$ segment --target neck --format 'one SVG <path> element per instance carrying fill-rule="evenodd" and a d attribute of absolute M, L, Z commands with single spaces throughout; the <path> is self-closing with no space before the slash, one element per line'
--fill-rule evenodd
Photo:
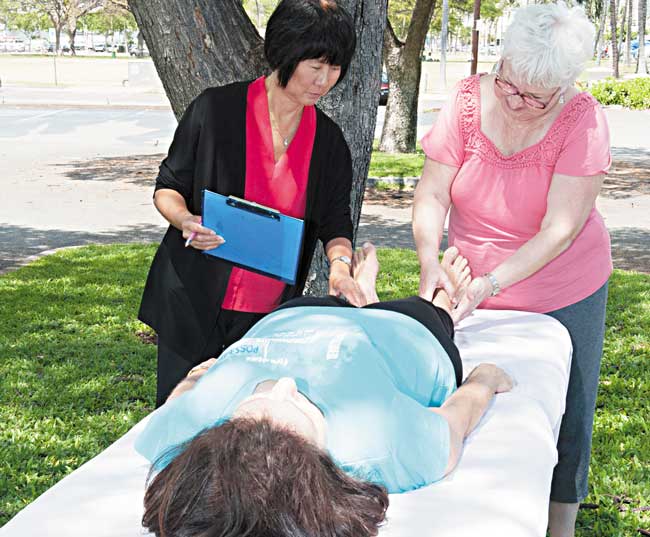
<path fill-rule="evenodd" d="M 289 95 L 287 91 L 279 83 L 275 72 L 266 78 L 265 83 L 269 107 L 269 111 L 279 124 L 283 125 L 287 124 L 291 124 L 302 111 L 303 106 Z"/>

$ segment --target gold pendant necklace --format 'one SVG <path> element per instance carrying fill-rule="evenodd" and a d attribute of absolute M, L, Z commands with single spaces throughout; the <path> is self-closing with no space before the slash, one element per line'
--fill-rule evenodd
<path fill-rule="evenodd" d="M 289 134 L 289 136 L 284 136 L 281 132 L 274 118 L 272 113 L 270 113 L 271 125 L 273 130 L 278 134 L 282 141 L 284 147 L 287 148 L 289 144 L 292 134 Z"/>

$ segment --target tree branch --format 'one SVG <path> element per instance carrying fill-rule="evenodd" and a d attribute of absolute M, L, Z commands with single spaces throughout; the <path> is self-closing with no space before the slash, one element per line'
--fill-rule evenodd
<path fill-rule="evenodd" d="M 433 12 L 436 4 L 435 0 L 417 0 L 413 12 L 405 44 L 405 50 L 404 54 L 409 57 L 413 55 L 417 56 L 419 62 L 419 56 L 423 48 Z"/>

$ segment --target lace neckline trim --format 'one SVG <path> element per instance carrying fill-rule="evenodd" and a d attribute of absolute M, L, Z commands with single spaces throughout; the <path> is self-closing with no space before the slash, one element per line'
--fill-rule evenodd
<path fill-rule="evenodd" d="M 565 105 L 553 122 L 542 139 L 534 144 L 507 156 L 502 153 L 489 137 L 485 135 L 481 129 L 480 73 L 464 80 L 460 87 L 461 128 L 467 149 L 479 153 L 483 158 L 497 164 L 508 167 L 518 167 L 526 164 L 539 163 L 554 164 L 561 148 L 568 133 L 588 108 L 594 105 L 595 99 L 590 95 L 583 92 L 576 95 Z"/>

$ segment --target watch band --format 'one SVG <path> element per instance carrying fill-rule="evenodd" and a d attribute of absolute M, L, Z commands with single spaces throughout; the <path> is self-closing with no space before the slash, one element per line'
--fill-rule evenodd
<path fill-rule="evenodd" d="M 350 257 L 343 255 L 335 258 L 331 260 L 330 264 L 334 263 L 336 261 L 340 261 L 351 267 L 352 263 Z"/>
<path fill-rule="evenodd" d="M 484 274 L 484 277 L 488 279 L 492 286 L 492 291 L 490 296 L 493 297 L 497 296 L 500 293 L 501 289 L 498 281 L 496 278 L 492 273 L 489 272 Z"/>

